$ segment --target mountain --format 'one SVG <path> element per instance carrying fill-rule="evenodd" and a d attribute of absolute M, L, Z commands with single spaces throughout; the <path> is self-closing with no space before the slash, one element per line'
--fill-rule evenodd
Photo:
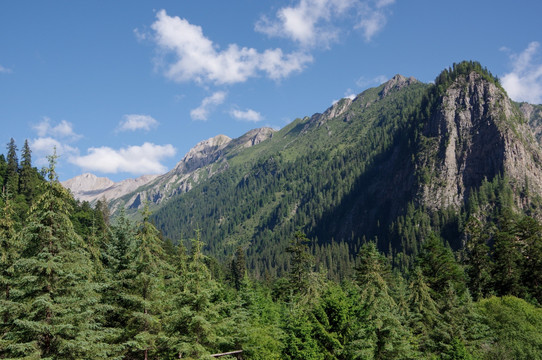
<path fill-rule="evenodd" d="M 129 179 L 116 183 L 106 178 L 100 178 L 88 173 L 76 177 L 62 183 L 66 188 L 70 189 L 76 199 L 93 203 L 103 198 L 107 200 L 113 213 L 123 206 L 133 212 L 141 207 L 144 201 L 148 201 L 152 208 L 157 206 L 174 196 L 188 191 L 196 184 L 228 168 L 227 158 L 244 149 L 254 146 L 271 137 L 275 131 L 266 127 L 252 130 L 236 139 L 232 139 L 225 135 L 221 135 L 202 141 L 195 145 L 171 171 L 161 175 L 145 175 L 135 179 Z"/>
<path fill-rule="evenodd" d="M 76 199 L 93 203 L 103 198 L 109 201 L 115 199 L 131 192 L 143 185 L 151 181 L 157 177 L 157 175 L 146 175 L 133 179 L 127 179 L 116 183 L 109 179 L 104 177 L 98 177 L 90 173 L 86 173 L 63 182 L 62 185 L 70 190 Z"/>
<path fill-rule="evenodd" d="M 495 77 L 476 62 L 463 62 L 443 71 L 431 85 L 399 75 L 378 87 L 364 91 L 353 99 L 342 99 L 323 112 L 295 120 L 266 141 L 229 157 L 221 172 L 198 183 L 189 192 L 172 197 L 155 212 L 153 220 L 165 235 L 174 240 L 192 238 L 198 228 L 209 252 L 218 257 L 233 253 L 236 246 L 246 247 L 250 266 L 261 274 L 278 274 L 288 268 L 286 248 L 295 231 L 302 229 L 312 240 L 315 257 L 332 272 L 343 273 L 333 268 L 340 257 L 350 261 L 364 239 L 377 239 L 379 247 L 400 263 L 419 250 L 421 240 L 431 231 L 441 235 L 455 248 L 459 248 L 464 240 L 464 222 L 469 215 L 484 219 L 496 216 L 502 207 L 510 206 L 517 210 L 537 215 L 542 191 L 542 159 L 534 125 L 539 112 L 526 119 L 526 106 L 512 102 Z"/>
<path fill-rule="evenodd" d="M 108 197 L 113 211 L 125 206 L 133 215 L 146 199 L 154 210 L 152 220 L 167 238 L 177 242 L 192 238 L 198 230 L 209 253 L 219 258 L 230 256 L 239 245 L 246 250 L 250 267 L 258 274 L 278 275 L 289 268 L 286 247 L 296 230 L 302 230 L 313 241 L 312 247 L 317 263 L 333 274 L 347 276 L 359 248 L 366 239 L 376 239 L 379 249 L 387 252 L 399 266 L 406 266 L 419 249 L 423 240 L 431 233 L 441 236 L 454 248 L 460 249 L 466 238 L 465 222 L 470 216 L 489 223 L 505 208 L 540 217 L 542 186 L 542 106 L 511 101 L 497 79 L 477 62 L 463 62 L 446 69 L 429 85 L 399 74 L 378 87 L 366 90 L 354 98 L 341 99 L 323 112 L 297 119 L 279 131 L 266 128 L 253 130 L 236 139 L 220 135 L 199 143 L 168 173 L 141 182 L 137 189 Z M 81 179 L 73 183 L 92 184 L 85 194 L 97 199 L 115 186 L 100 182 L 87 175 L 86 182 Z"/>

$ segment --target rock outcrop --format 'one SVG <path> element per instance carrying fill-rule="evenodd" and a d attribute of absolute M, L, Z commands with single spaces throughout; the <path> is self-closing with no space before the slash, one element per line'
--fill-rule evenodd
<path fill-rule="evenodd" d="M 459 77 L 446 91 L 423 132 L 423 149 L 419 155 L 421 160 L 419 166 L 423 173 L 420 191 L 420 202 L 429 208 L 440 209 L 450 206 L 460 206 L 467 198 L 471 190 L 477 188 L 484 179 L 491 180 L 494 176 L 506 174 L 518 191 L 528 183 L 537 191 L 542 190 L 542 174 L 540 149 L 534 139 L 527 124 L 517 106 L 513 104 L 502 89 L 495 84 L 482 78 L 478 73 L 473 72 L 468 75 Z"/>

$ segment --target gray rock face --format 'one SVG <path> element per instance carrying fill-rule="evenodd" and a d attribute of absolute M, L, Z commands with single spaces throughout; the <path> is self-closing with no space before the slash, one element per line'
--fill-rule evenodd
<path fill-rule="evenodd" d="M 90 173 L 86 173 L 68 180 L 62 183 L 62 185 L 70 190 L 76 199 L 93 203 L 98 200 L 104 198 L 109 201 L 116 199 L 131 192 L 155 179 L 159 175 L 146 175 L 133 179 L 124 180 L 116 183 L 109 179 L 104 177 L 98 177 Z"/>
<path fill-rule="evenodd" d="M 400 90 L 405 87 L 413 84 L 419 81 L 412 77 L 407 78 L 402 75 L 398 74 L 391 79 L 385 83 L 383 88 L 379 95 L 382 98 L 386 97 L 390 92 Z"/>
<path fill-rule="evenodd" d="M 423 204 L 434 209 L 461 205 L 468 197 L 471 189 L 478 187 L 484 179 L 490 180 L 498 174 L 505 174 L 511 179 L 513 187 L 518 191 L 528 182 L 530 187 L 535 187 L 539 192 L 542 188 L 542 174 L 540 150 L 521 114 L 502 90 L 492 83 L 483 80 L 479 74 L 474 72 L 467 76 L 459 78 L 451 85 L 443 96 L 440 108 L 435 112 L 424 130 L 424 140 L 426 145 L 421 155 L 421 166 L 425 168 L 426 183 L 421 186 L 419 195 Z"/>

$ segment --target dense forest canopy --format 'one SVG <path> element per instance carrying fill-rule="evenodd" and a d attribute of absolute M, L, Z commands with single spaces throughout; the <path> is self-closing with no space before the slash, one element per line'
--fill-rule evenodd
<path fill-rule="evenodd" d="M 247 259 L 247 250 L 241 243 L 221 261 L 204 253 L 205 244 L 200 240 L 203 229 L 193 232 L 189 241 L 176 244 L 162 235 L 153 224 L 148 210 L 143 210 L 140 222 L 132 223 L 123 213 L 111 220 L 106 203 L 98 202 L 95 207 L 76 201 L 58 182 L 55 170 L 55 156 L 50 157 L 49 168 L 39 171 L 31 165 L 31 152 L 26 141 L 19 164 L 14 140 L 8 144 L 7 156 L 0 155 L 0 177 L 3 190 L 0 205 L 0 359 L 210 359 L 214 355 L 234 351 L 244 359 L 542 359 L 542 290 L 542 225 L 534 218 L 514 210 L 506 200 L 507 179 L 499 178 L 486 184 L 472 196 L 464 226 L 466 237 L 465 246 L 454 251 L 440 235 L 427 229 L 416 253 L 401 263 L 379 251 L 376 239 L 361 240 L 356 257 L 346 248 L 339 268 L 344 270 L 340 282 L 329 275 L 325 261 L 335 261 L 315 241 L 299 231 L 288 239 L 285 255 L 289 265 L 280 277 L 269 275 L 258 280 Z M 398 224 L 399 232 L 408 233 L 412 223 L 423 224 L 423 215 L 413 209 Z M 481 205 L 498 198 L 502 200 L 482 221 L 476 215 Z"/>

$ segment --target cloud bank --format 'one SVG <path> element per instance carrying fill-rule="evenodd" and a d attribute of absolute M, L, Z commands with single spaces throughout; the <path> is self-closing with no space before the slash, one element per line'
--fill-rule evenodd
<path fill-rule="evenodd" d="M 140 146 L 130 146 L 116 150 L 109 147 L 88 148 L 88 155 L 80 156 L 74 156 L 69 159 L 71 163 L 80 167 L 85 170 L 106 173 L 114 173 L 125 172 L 136 175 L 164 173 L 168 169 L 160 162 L 165 158 L 175 156 L 176 150 L 171 144 L 161 146 L 146 142 Z"/>
<path fill-rule="evenodd" d="M 385 26 L 389 12 L 388 7 L 393 4 L 396 0 L 378 0 L 374 1 L 348 0 L 300 0 L 296 5 L 280 8 L 273 19 L 264 16 L 256 23 L 255 30 L 273 37 L 280 37 L 289 39 L 306 48 L 315 47 L 327 47 L 340 38 L 341 30 L 335 23 L 340 23 L 362 31 L 364 37 L 368 41 Z"/>
<path fill-rule="evenodd" d="M 511 72 L 501 77 L 501 81 L 503 86 L 511 98 L 516 101 L 523 101 L 535 104 L 542 104 L 542 63 L 536 61 L 535 57 L 538 53 L 540 45 L 538 42 L 531 42 L 525 50 L 519 54 L 512 54 L 510 57 L 512 61 L 513 68 Z"/>
<path fill-rule="evenodd" d="M 262 115 L 254 110 L 250 109 L 248 109 L 244 111 L 236 109 L 234 109 L 230 111 L 230 115 L 234 118 L 238 120 L 252 122 L 258 122 L 262 120 Z"/>
<path fill-rule="evenodd" d="M 206 121 L 211 111 L 217 106 L 224 102 L 227 94 L 222 91 L 218 91 L 210 96 L 203 99 L 201 105 L 190 112 L 191 117 L 193 120 L 197 120 Z"/>
<path fill-rule="evenodd" d="M 160 61 L 164 64 L 166 77 L 177 82 L 195 81 L 197 83 L 231 84 L 244 82 L 263 73 L 267 77 L 274 80 L 279 80 L 303 69 L 307 63 L 312 62 L 312 56 L 299 52 L 286 54 L 280 49 L 270 49 L 260 52 L 253 48 L 241 47 L 236 44 L 230 44 L 227 48 L 222 50 L 203 34 L 202 28 L 176 16 L 169 16 L 164 9 L 157 12 L 157 20 L 150 26 L 154 32 L 153 39 L 163 56 Z M 165 55 L 173 55 L 173 61 L 168 63 L 165 59 Z"/>
<path fill-rule="evenodd" d="M 128 114 L 123 116 L 123 120 L 119 123 L 118 131 L 129 131 L 144 130 L 148 131 L 152 128 L 154 128 L 158 125 L 158 121 L 148 115 L 136 114 Z"/>

